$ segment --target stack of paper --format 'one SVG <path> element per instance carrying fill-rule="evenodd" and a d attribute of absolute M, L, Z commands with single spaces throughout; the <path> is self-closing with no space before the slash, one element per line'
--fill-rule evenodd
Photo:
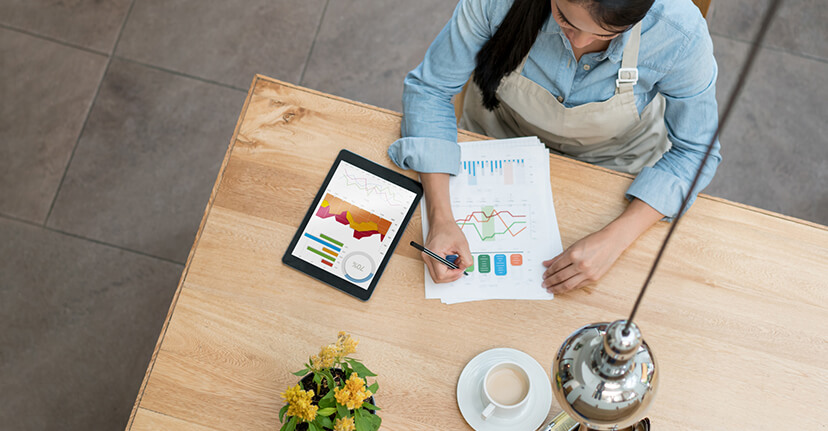
<path fill-rule="evenodd" d="M 544 268 L 541 263 L 562 253 L 562 247 L 549 179 L 549 151 L 536 137 L 461 143 L 461 173 L 450 179 L 450 191 L 453 214 L 456 222 L 466 236 L 475 264 L 466 271 L 470 274 L 452 283 L 434 284 L 426 268 L 425 283 L 426 298 L 438 299 L 447 304 L 490 299 L 551 299 L 555 296 L 541 287 Z M 423 201 L 422 209 L 424 238 L 428 235 L 427 202 Z"/>

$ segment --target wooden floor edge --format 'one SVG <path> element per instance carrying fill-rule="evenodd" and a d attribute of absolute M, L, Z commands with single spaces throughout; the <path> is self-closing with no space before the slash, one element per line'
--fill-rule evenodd
<path fill-rule="evenodd" d="M 198 244 L 208 217 L 214 203 L 218 190 L 240 130 L 241 125 L 245 116 L 258 81 L 263 77 L 256 75 L 253 79 L 243 106 L 232 137 L 228 146 L 220 169 L 202 218 L 177 287 L 157 342 L 153 352 L 143 380 L 140 387 L 125 430 L 130 430 L 132 426 L 154 366 L 179 297 Z"/>

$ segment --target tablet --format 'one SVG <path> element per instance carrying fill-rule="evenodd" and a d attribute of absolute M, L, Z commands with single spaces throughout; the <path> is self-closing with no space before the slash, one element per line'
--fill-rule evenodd
<path fill-rule="evenodd" d="M 282 259 L 285 264 L 364 301 L 369 299 L 423 193 L 420 183 L 346 150 L 341 150 Z"/>

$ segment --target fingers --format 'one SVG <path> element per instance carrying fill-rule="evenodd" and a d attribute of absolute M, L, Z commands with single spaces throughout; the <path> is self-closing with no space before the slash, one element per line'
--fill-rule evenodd
<path fill-rule="evenodd" d="M 435 283 L 445 283 L 452 282 L 463 276 L 463 269 L 451 269 L 445 265 L 424 253 L 421 253 L 421 257 L 426 265 L 427 268 L 432 279 Z"/>
<path fill-rule="evenodd" d="M 588 282 L 586 275 L 582 273 L 578 273 L 572 277 L 565 280 L 557 284 L 551 285 L 545 289 L 549 292 L 556 294 L 561 294 L 580 287 Z"/>
<path fill-rule="evenodd" d="M 558 271 L 550 274 L 548 270 L 545 274 L 545 278 L 542 284 L 544 288 L 549 288 L 560 284 L 572 278 L 580 273 L 574 265 L 570 265 Z"/>
<path fill-rule="evenodd" d="M 542 264 L 543 266 L 548 268 L 549 266 L 553 264 L 557 261 L 563 257 L 564 253 L 562 253 L 557 256 L 551 259 L 543 261 Z"/>
<path fill-rule="evenodd" d="M 543 274 L 543 278 L 545 279 L 567 267 L 571 266 L 573 262 L 570 256 L 569 250 L 568 250 L 552 259 L 542 262 L 547 268 Z"/>
<path fill-rule="evenodd" d="M 468 241 L 464 241 L 460 244 L 459 250 L 457 250 L 458 258 L 456 262 L 459 268 L 464 270 L 474 264 L 474 259 L 471 253 L 468 245 Z"/>

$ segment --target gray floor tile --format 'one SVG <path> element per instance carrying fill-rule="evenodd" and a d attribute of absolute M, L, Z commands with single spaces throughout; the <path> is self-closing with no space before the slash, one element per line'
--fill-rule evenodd
<path fill-rule="evenodd" d="M 259 73 L 290 82 L 297 83 L 308 54 L 326 0 L 305 0 L 301 1 L 269 0 L 230 1 L 218 0 L 137 0 L 126 25 L 117 50 L 119 56 L 245 89 L 249 87 L 255 74 Z"/>
<path fill-rule="evenodd" d="M 828 64 L 772 50 L 764 49 L 759 56 L 721 139 L 723 162 L 706 193 L 823 224 L 828 224 L 828 130 L 825 115 L 828 110 L 828 89 L 823 82 L 828 73 Z M 720 37 L 714 37 L 715 54 L 719 64 L 720 73 L 717 94 L 721 111 L 735 83 L 736 77 L 747 55 L 748 44 Z"/>
<path fill-rule="evenodd" d="M 787 0 L 782 2 L 766 39 L 768 46 L 796 53 L 800 53 L 828 60 L 828 45 L 824 42 L 828 41 L 828 9 L 825 0 Z M 714 0 L 708 19 L 710 29 L 713 34 L 730 37 L 744 41 L 751 41 L 755 36 L 761 21 L 768 7 L 769 0 Z"/>
<path fill-rule="evenodd" d="M 0 0 L 0 23 L 16 28 L 106 53 L 110 53 L 115 43 L 117 36 L 132 0 L 78 0 L 66 1 L 44 0 Z"/>
<path fill-rule="evenodd" d="M 308 87 L 401 112 L 401 98 L 405 74 L 420 63 L 428 47 L 449 19 L 456 5 L 456 1 L 436 0 L 409 1 L 405 0 L 331 0 L 322 23 L 302 84 Z"/>
<path fill-rule="evenodd" d="M 0 292 L 0 385 L 5 395 L 0 406 L 0 423 L 4 430 L 116 430 L 124 428 L 182 271 L 182 266 L 100 245 L 30 225 L 0 218 L 0 278 L 3 282 Z"/>
<path fill-rule="evenodd" d="M 13 31 L 0 28 L 0 144 L 0 213 L 39 223 L 44 222 L 105 69 L 107 57 Z"/>
<path fill-rule="evenodd" d="M 48 225 L 71 233 L 182 262 L 186 259 L 231 136 L 245 97 L 243 92 L 175 75 L 122 60 L 114 60 L 107 74 L 57 199 Z"/>

